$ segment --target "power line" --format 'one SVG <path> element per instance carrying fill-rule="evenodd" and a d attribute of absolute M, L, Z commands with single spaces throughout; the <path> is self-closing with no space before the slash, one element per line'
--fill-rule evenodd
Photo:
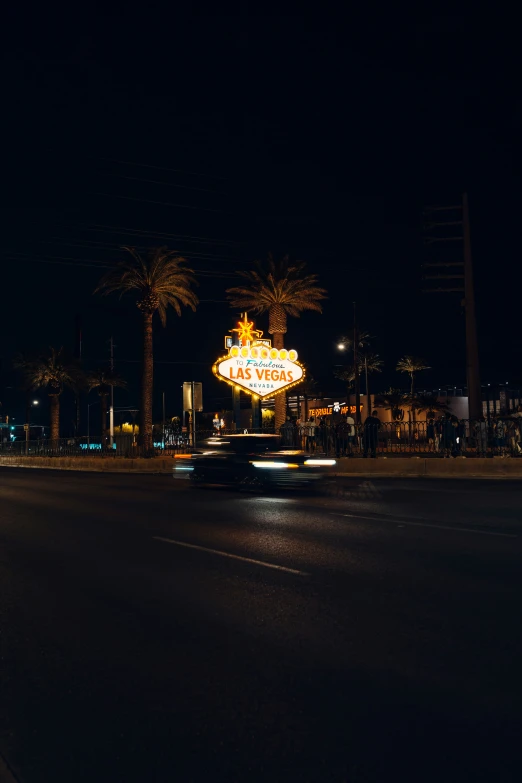
<path fill-rule="evenodd" d="M 34 242 L 55 245 L 60 245 L 84 248 L 89 250 L 110 251 L 123 249 L 122 245 L 117 243 L 101 242 L 90 240 L 82 240 L 79 242 L 69 242 L 60 237 L 51 237 L 49 240 L 41 239 L 34 240 Z M 181 255 L 198 260 L 211 260 L 215 259 L 229 263 L 237 264 L 239 259 L 228 256 L 222 256 L 216 253 L 205 253 L 188 250 L 183 250 L 174 248 L 171 252 L 177 252 Z M 140 251 L 146 251 L 152 249 L 147 245 L 134 245 L 133 247 Z M 90 245 L 100 245 L 100 247 L 90 247 Z"/>
<path fill-rule="evenodd" d="M 232 240 L 225 240 L 189 235 L 182 235 L 163 232 L 159 232 L 121 227 L 106 226 L 102 224 L 90 224 L 92 225 L 80 227 L 80 230 L 85 230 L 103 233 L 117 233 L 121 235 L 135 235 L 145 237 L 149 236 L 157 238 L 163 237 L 182 240 L 199 244 L 229 245 L 239 247 L 240 243 Z"/>
<path fill-rule="evenodd" d="M 38 263 L 46 263 L 65 266 L 72 268 L 78 267 L 80 266 L 87 267 L 91 269 L 102 268 L 111 268 L 107 265 L 78 262 L 73 264 L 65 261 L 55 260 L 51 258 L 37 258 L 31 255 L 31 261 Z M 17 261 L 21 260 L 12 254 L 4 256 L 4 258 Z"/>
<path fill-rule="evenodd" d="M 5 257 L 18 261 L 17 256 L 23 256 L 39 263 L 60 263 L 72 261 L 77 263 L 68 263 L 62 264 L 73 267 L 78 266 L 83 266 L 94 269 L 105 268 L 112 268 L 116 265 L 101 262 L 94 259 L 78 259 L 75 257 L 68 257 L 49 255 L 43 257 L 37 258 L 34 254 L 26 253 L 19 251 L 1 251 L 6 253 Z M 236 275 L 232 272 L 222 272 L 214 270 L 195 270 L 197 275 L 219 278 L 234 279 Z"/>
<path fill-rule="evenodd" d="M 176 208 L 183 208 L 198 211 L 207 211 L 224 214 L 233 214 L 231 211 L 225 210 L 191 205 L 170 203 L 147 199 L 100 192 L 91 192 L 91 195 L 101 196 L 126 200 L 130 200 L 142 203 L 147 203 Z"/>
<path fill-rule="evenodd" d="M 134 181 L 165 186 L 194 191 L 211 193 L 219 195 L 227 195 L 226 191 L 220 191 L 207 188 L 201 188 L 185 185 L 165 182 L 135 177 L 114 172 L 96 172 L 101 176 L 112 176 Z"/>
<path fill-rule="evenodd" d="M 209 366 L 209 362 L 207 361 L 195 362 L 197 361 L 167 361 L 157 360 L 154 358 L 153 360 L 154 364 L 175 365 L 187 365 L 189 364 Z M 141 359 L 137 360 L 125 359 L 118 359 L 117 361 L 120 363 L 130 363 L 141 364 L 143 360 Z M 95 361 L 100 361 L 99 359 Z"/>
<path fill-rule="evenodd" d="M 218 175 L 210 174 L 204 174 L 200 172 L 189 172 L 178 169 L 174 169 L 150 164 L 140 163 L 129 161 L 125 161 L 104 157 L 99 157 L 89 156 L 90 159 L 95 160 L 102 160 L 120 164 L 154 169 L 194 176 L 205 177 L 214 179 L 218 179 L 226 181 L 229 178 Z"/>
<path fill-rule="evenodd" d="M 118 226 L 110 226 L 105 224 L 72 222 L 58 219 L 47 221 L 45 225 L 61 226 L 66 229 L 84 231 L 91 231 L 97 233 L 108 233 L 126 235 L 151 236 L 157 238 L 164 237 L 182 240 L 199 244 L 229 245 L 239 247 L 244 244 L 236 240 L 222 239 L 192 235 L 175 234 L 171 232 L 165 232 L 146 229 L 140 229 Z M 26 225 L 32 221 L 27 220 Z"/>
<path fill-rule="evenodd" d="M 76 224 L 81 230 L 98 231 L 102 233 L 136 234 L 142 236 L 151 235 L 155 237 L 167 237 L 200 243 L 209 244 L 226 244 L 238 246 L 242 243 L 232 240 L 225 240 L 213 238 L 190 235 L 183 235 L 144 229 L 139 229 L 117 226 L 109 226 L 105 224 L 90 223 L 88 224 Z M 58 223 L 62 225 L 71 225 L 69 224 Z"/>

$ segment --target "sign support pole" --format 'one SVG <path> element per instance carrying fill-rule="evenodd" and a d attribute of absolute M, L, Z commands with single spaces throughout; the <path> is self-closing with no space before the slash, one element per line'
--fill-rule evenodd
<path fill-rule="evenodd" d="M 255 430 L 261 428 L 261 400 L 252 398 L 252 426 Z"/>
<path fill-rule="evenodd" d="M 196 427 L 195 404 L 195 389 L 194 380 L 191 383 L 191 404 L 192 408 L 191 413 L 191 441 L 192 441 L 191 445 L 195 448 L 196 438 Z"/>

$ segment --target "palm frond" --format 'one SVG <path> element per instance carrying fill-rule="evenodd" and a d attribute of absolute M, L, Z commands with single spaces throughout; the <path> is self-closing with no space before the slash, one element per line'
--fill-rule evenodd
<path fill-rule="evenodd" d="M 57 349 L 51 347 L 47 353 L 35 358 L 25 358 L 19 355 L 15 361 L 15 366 L 22 371 L 26 389 L 48 388 L 60 393 L 65 386 L 77 390 L 82 385 L 83 376 L 77 363 L 64 354 L 63 348 Z"/>
<path fill-rule="evenodd" d="M 359 357 L 359 363 L 360 371 L 366 371 L 369 373 L 382 372 L 382 367 L 384 363 L 380 358 L 378 354 L 365 354 Z"/>
<path fill-rule="evenodd" d="M 111 386 L 118 388 L 126 388 L 127 384 L 125 380 L 118 375 L 107 369 L 100 368 L 89 373 L 85 377 L 85 383 L 88 391 L 94 390 L 101 394 L 107 394 Z"/>
<path fill-rule="evenodd" d="M 353 385 L 355 380 L 355 369 L 353 365 L 347 365 L 342 367 L 338 368 L 334 371 L 334 377 L 345 382 L 350 389 Z"/>
<path fill-rule="evenodd" d="M 320 301 L 326 299 L 327 290 L 317 285 L 317 274 L 303 275 L 304 263 L 298 262 L 291 265 L 287 255 L 277 262 L 270 252 L 267 261 L 264 265 L 258 262 L 255 269 L 237 272 L 247 283 L 227 289 L 228 299 L 234 307 L 251 311 L 258 314 L 268 311 L 273 305 L 281 305 L 288 316 L 299 317 L 303 310 L 322 312 Z"/>
<path fill-rule="evenodd" d="M 403 372 L 411 374 L 427 369 L 432 369 L 426 363 L 424 359 L 407 355 L 399 360 L 396 367 L 397 371 Z"/>
<path fill-rule="evenodd" d="M 390 388 L 388 391 L 375 395 L 374 402 L 374 406 L 383 408 L 387 410 L 395 410 L 401 408 L 402 405 L 407 404 L 408 400 L 408 395 L 404 394 L 401 390 Z"/>
<path fill-rule="evenodd" d="M 433 413 L 445 412 L 449 410 L 449 403 L 444 400 L 439 400 L 434 394 L 416 394 L 411 399 L 411 395 L 407 395 L 408 404 L 420 412 L 435 412 Z"/>
<path fill-rule="evenodd" d="M 181 306 L 186 306 L 195 311 L 200 300 L 192 289 L 197 283 L 193 270 L 186 265 L 186 259 L 165 247 L 155 248 L 146 256 L 142 256 L 132 247 L 126 246 L 122 248 L 130 255 L 124 260 L 117 264 L 104 275 L 94 291 L 103 295 L 120 291 L 120 296 L 133 291 L 137 292 L 140 303 L 146 301 L 150 311 L 157 310 L 163 325 L 165 325 L 168 307 L 172 307 L 179 317 L 181 313 Z"/>

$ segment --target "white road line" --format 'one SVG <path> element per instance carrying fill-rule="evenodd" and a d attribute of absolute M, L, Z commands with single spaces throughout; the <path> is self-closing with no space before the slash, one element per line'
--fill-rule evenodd
<path fill-rule="evenodd" d="M 346 517 L 357 519 L 367 519 L 375 522 L 388 523 L 395 523 L 399 526 L 406 525 L 448 530 L 454 532 L 462 532 L 481 535 L 485 535 L 499 537 L 518 538 L 518 534 L 512 534 L 497 532 L 487 531 L 469 528 L 448 526 L 431 523 L 409 521 L 402 519 L 400 521 L 387 518 L 382 519 L 354 514 L 347 514 L 330 512 L 331 515 Z"/>
<path fill-rule="evenodd" d="M 185 542 L 184 542 L 156 536 L 152 539 L 184 547 L 202 551 L 213 554 L 250 563 L 256 565 L 274 569 L 298 575 L 308 576 L 309 574 L 305 572 L 287 567 L 234 554 Z"/>

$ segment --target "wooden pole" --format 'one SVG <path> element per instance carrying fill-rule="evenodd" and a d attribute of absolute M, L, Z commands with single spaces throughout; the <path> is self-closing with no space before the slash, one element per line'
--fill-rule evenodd
<path fill-rule="evenodd" d="M 462 196 L 463 206 L 464 268 L 465 302 L 466 330 L 466 354 L 469 412 L 470 419 L 479 419 L 483 413 L 482 409 L 478 346 L 475 309 L 475 302 L 472 259 L 471 252 L 469 213 L 467 192 Z"/>

